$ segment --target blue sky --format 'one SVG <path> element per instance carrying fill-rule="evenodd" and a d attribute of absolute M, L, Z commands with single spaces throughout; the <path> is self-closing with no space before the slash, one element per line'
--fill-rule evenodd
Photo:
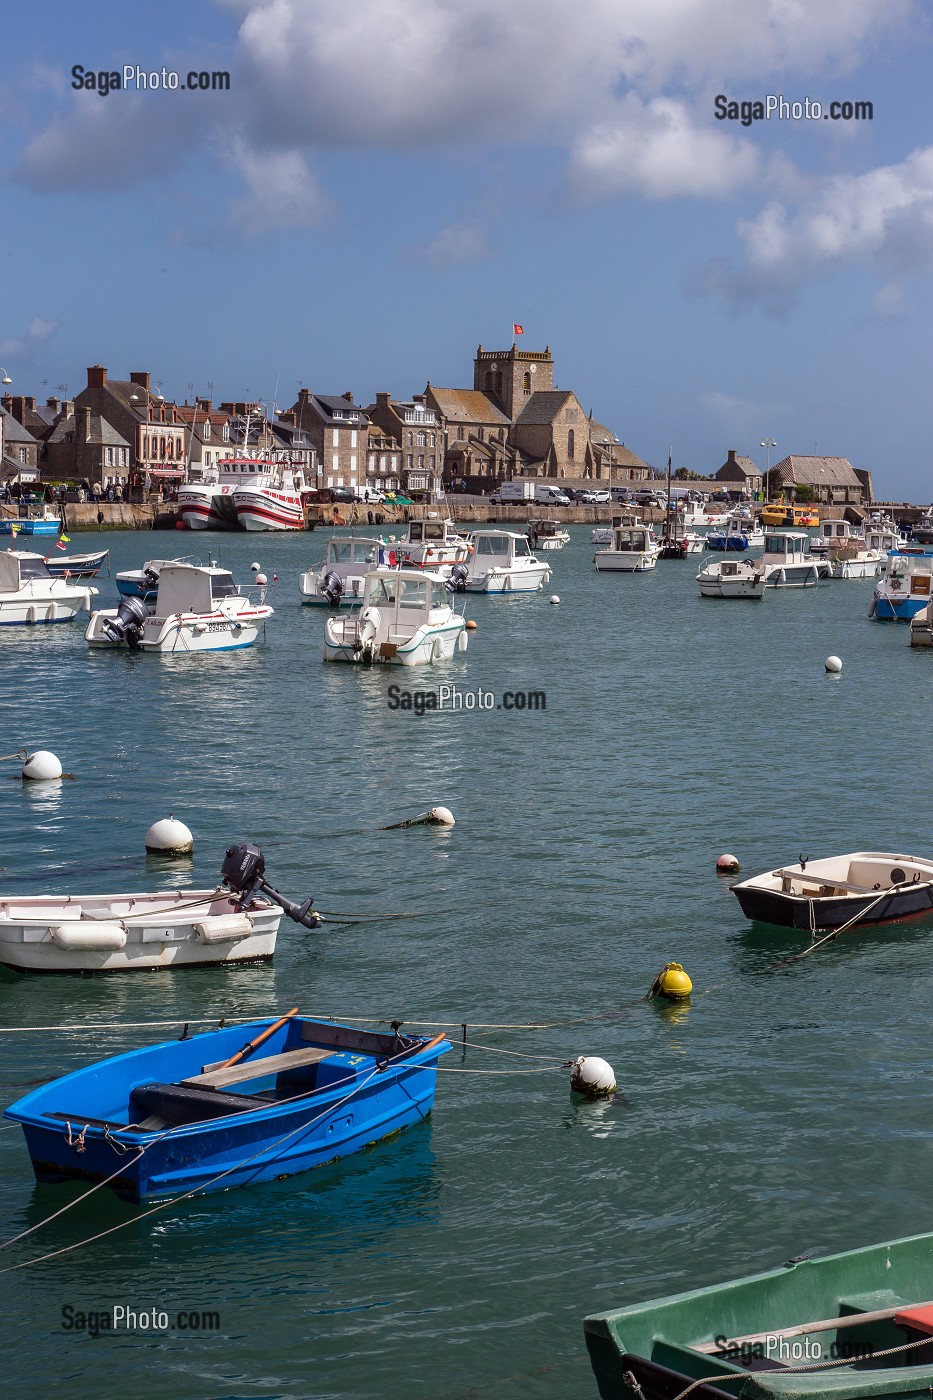
<path fill-rule="evenodd" d="M 847 0 L 846 6 L 806 6 L 786 0 L 588 0 L 538 0 L 533 7 L 479 0 L 171 0 L 156 6 L 38 0 L 28 7 L 5 6 L 0 107 L 3 230 L 0 359 L 19 393 L 78 392 L 88 363 L 103 362 L 115 377 L 148 368 L 167 396 L 293 400 L 299 384 L 368 402 L 381 388 L 406 398 L 426 384 L 470 385 L 474 348 L 508 345 L 513 320 L 525 326 L 524 347 L 553 350 L 557 381 L 646 459 L 713 472 L 732 446 L 762 461 L 761 438 L 771 434 L 785 452 L 839 454 L 874 472 L 878 494 L 927 502 L 933 493 L 928 409 L 933 288 L 933 104 L 930 99 L 931 23 L 913 0 Z M 229 69 L 232 89 L 218 93 L 73 91 L 72 65 L 89 69 Z M 716 121 L 716 94 L 740 100 L 871 101 L 873 121 Z"/>

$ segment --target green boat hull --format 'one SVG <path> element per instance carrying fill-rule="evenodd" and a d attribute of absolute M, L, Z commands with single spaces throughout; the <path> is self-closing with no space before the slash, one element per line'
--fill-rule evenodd
<path fill-rule="evenodd" d="M 827 1328 L 801 1336 L 781 1337 L 783 1331 L 820 1320 L 833 1323 L 871 1313 L 905 1309 L 933 1301 L 933 1235 L 922 1235 L 795 1264 L 742 1279 L 587 1317 L 583 1326 L 591 1361 L 602 1400 L 673 1400 L 695 1380 L 710 1378 L 707 1384 L 692 1390 L 689 1400 L 715 1400 L 742 1395 L 743 1400 L 812 1400 L 822 1398 L 866 1400 L 870 1397 L 930 1397 L 933 1392 L 933 1336 L 889 1318 Z M 693 1348 L 718 1342 L 718 1354 L 705 1354 Z M 911 1348 L 888 1357 L 878 1353 L 908 1344 Z M 758 1339 L 728 1347 L 730 1342 L 753 1337 Z M 819 1369 L 828 1360 L 838 1364 Z"/>

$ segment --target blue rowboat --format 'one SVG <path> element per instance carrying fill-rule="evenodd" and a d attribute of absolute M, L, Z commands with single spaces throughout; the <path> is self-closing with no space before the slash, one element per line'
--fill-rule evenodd
<path fill-rule="evenodd" d="M 119 1197 L 141 1204 L 290 1176 L 357 1152 L 427 1117 L 433 1108 L 438 1057 L 451 1048 L 443 1036 L 428 1038 L 365 1031 L 290 1014 L 278 1021 L 265 1020 L 139 1049 L 86 1066 L 25 1095 L 6 1110 L 4 1116 L 21 1123 L 38 1182 L 106 1181 Z"/>

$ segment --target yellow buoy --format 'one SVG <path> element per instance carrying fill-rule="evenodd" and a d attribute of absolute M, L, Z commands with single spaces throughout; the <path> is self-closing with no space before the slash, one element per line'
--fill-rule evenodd
<path fill-rule="evenodd" d="M 681 1001 L 688 1000 L 692 991 L 692 981 L 681 965 L 675 962 L 669 962 L 661 971 L 655 981 L 648 995 L 649 999 L 659 995 L 673 1001 Z"/>

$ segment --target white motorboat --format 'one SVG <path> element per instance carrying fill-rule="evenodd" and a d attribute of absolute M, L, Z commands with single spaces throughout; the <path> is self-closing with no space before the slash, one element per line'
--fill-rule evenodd
<path fill-rule="evenodd" d="M 643 572 L 655 569 L 660 552 L 660 546 L 649 528 L 642 524 L 634 525 L 626 524 L 613 526 L 612 540 L 608 548 L 595 552 L 594 561 L 597 571 Z"/>
<path fill-rule="evenodd" d="M 469 537 L 472 550 L 468 564 L 456 564 L 452 570 L 452 580 L 456 588 L 461 580 L 465 591 L 495 594 L 536 592 L 551 578 L 551 569 L 547 563 L 538 559 L 532 552 L 528 536 L 504 530 L 490 529 L 473 531 Z"/>
<path fill-rule="evenodd" d="M 764 530 L 746 507 L 727 517 L 722 526 L 709 531 L 706 537 L 706 548 L 716 551 L 727 552 L 741 552 L 762 547 L 764 542 Z"/>
<path fill-rule="evenodd" d="M 820 537 L 811 541 L 810 551 L 815 557 L 828 561 L 829 571 L 828 576 L 835 579 L 868 578 L 878 576 L 886 551 L 880 547 L 881 530 L 874 531 L 878 541 L 869 542 L 863 529 L 843 520 L 822 520 Z M 884 538 L 892 540 L 887 548 L 896 548 L 896 537 L 884 531 Z"/>
<path fill-rule="evenodd" d="M 97 596 L 98 590 L 89 584 L 52 576 L 42 555 L 30 551 L 0 551 L 0 626 L 49 624 L 72 621 L 79 611 L 90 610 L 91 598 Z"/>
<path fill-rule="evenodd" d="M 399 563 L 405 566 L 421 567 L 434 570 L 440 565 L 450 565 L 466 561 L 468 554 L 468 540 L 448 518 L 442 520 L 409 521 L 407 532 L 396 544 L 396 551 Z"/>
<path fill-rule="evenodd" d="M 380 565 L 395 566 L 398 562 L 397 546 L 373 537 L 336 537 L 328 540 L 324 561 L 316 567 L 306 571 L 299 576 L 299 592 L 302 604 L 327 607 L 348 606 L 361 601 L 366 575 Z"/>
<path fill-rule="evenodd" d="M 806 532 L 769 530 L 764 538 L 764 552 L 761 561 L 764 571 L 764 582 L 766 587 L 801 587 L 812 586 L 828 574 L 828 565 L 812 557 L 808 552 L 809 538 Z"/>
<path fill-rule="evenodd" d="M 876 583 L 868 615 L 879 620 L 911 621 L 914 616 L 926 607 L 931 598 L 931 584 L 933 580 L 933 546 L 903 545 L 898 549 L 890 552 L 885 557 L 881 576 Z"/>
<path fill-rule="evenodd" d="M 533 553 L 561 549 L 569 542 L 570 536 L 568 532 L 559 521 L 552 519 L 533 519 L 529 521 L 526 537 Z"/>
<path fill-rule="evenodd" d="M 322 923 L 309 899 L 299 906 L 280 895 L 264 880 L 265 861 L 257 846 L 239 845 L 229 848 L 222 869 L 222 884 L 212 890 L 176 889 L 162 892 L 0 897 L 0 965 L 24 972 L 115 972 L 251 962 L 272 958 L 283 910 L 297 922 L 312 929 Z"/>
<path fill-rule="evenodd" d="M 714 560 L 709 560 L 697 576 L 697 580 L 701 595 L 705 597 L 759 599 L 764 596 L 765 576 L 762 560 L 739 559 L 724 557 Z"/>
<path fill-rule="evenodd" d="M 382 567 L 367 574 L 362 609 L 346 616 L 331 615 L 326 619 L 323 655 L 325 661 L 369 664 L 382 663 L 408 666 L 449 659 L 458 651 L 465 652 L 469 641 L 465 621 L 451 606 L 451 596 L 456 586 L 449 577 L 436 570 Z"/>
<path fill-rule="evenodd" d="M 149 608 L 141 597 L 126 596 L 117 608 L 93 612 L 84 636 L 91 648 L 126 649 L 169 654 L 246 648 L 256 641 L 267 620 L 273 616 L 273 609 L 264 602 L 265 586 L 258 589 L 258 601 L 251 600 L 250 589 L 236 586 L 231 573 L 223 568 L 174 562 L 162 564 L 155 601 Z"/>

